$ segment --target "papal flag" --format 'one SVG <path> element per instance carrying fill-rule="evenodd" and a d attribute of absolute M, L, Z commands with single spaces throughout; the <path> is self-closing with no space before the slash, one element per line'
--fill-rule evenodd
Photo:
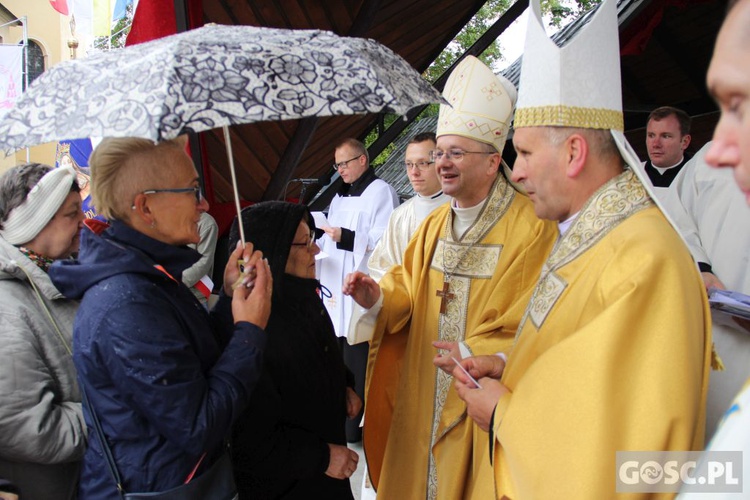
<path fill-rule="evenodd" d="M 15 103 L 20 96 L 23 90 L 22 78 L 23 46 L 17 45 L 0 45 L 0 116 L 4 115 Z"/>

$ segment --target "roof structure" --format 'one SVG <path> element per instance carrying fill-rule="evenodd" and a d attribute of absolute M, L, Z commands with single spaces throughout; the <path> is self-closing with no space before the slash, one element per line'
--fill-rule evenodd
<path fill-rule="evenodd" d="M 618 4 L 626 134 L 641 158 L 645 157 L 645 127 L 648 113 L 657 106 L 670 105 L 685 109 L 693 118 L 693 150 L 709 140 L 718 117 L 718 110 L 705 88 L 705 76 L 715 40 L 726 9 L 726 0 L 620 0 Z M 482 6 L 485 0 L 320 0 L 183 0 L 201 4 L 203 22 L 305 29 L 327 29 L 339 34 L 372 38 L 394 50 L 419 71 L 424 71 L 443 49 Z M 363 138 L 373 127 L 380 127 L 381 137 L 371 148 L 371 157 L 400 136 L 408 125 L 400 121 L 383 131 L 381 115 L 363 115 L 234 126 L 231 132 L 241 198 L 250 202 L 299 196 L 301 185 L 289 181 L 295 178 L 320 178 L 330 173 L 334 143 L 345 137 Z M 230 175 L 221 131 L 201 134 L 213 201 L 220 204 L 232 200 Z M 376 171 L 397 187 L 400 197 L 413 195 L 401 165 L 402 151 L 397 147 L 392 158 Z M 491 31 L 468 52 L 476 56 L 526 8 L 529 0 L 518 0 L 498 21 Z M 553 38 L 561 44 L 573 37 L 589 18 L 588 13 L 558 32 Z M 316 200 L 316 209 L 323 209 L 337 187 L 336 178 Z M 521 64 L 519 59 L 504 72 L 516 84 Z M 513 148 L 505 147 L 504 157 L 512 166 Z M 447 75 L 435 84 L 440 91 Z M 305 201 L 315 196 L 316 191 L 306 193 Z"/>
<path fill-rule="evenodd" d="M 618 5 L 620 33 L 622 87 L 626 137 L 642 159 L 648 158 L 645 143 L 647 117 L 654 108 L 667 105 L 683 109 L 693 118 L 691 151 L 696 151 L 710 139 L 719 116 L 718 108 L 706 89 L 705 80 L 715 40 L 724 17 L 727 4 L 726 0 L 619 0 Z M 552 38 L 560 47 L 564 45 L 591 19 L 591 11 L 557 32 Z M 522 57 L 504 71 L 504 75 L 517 85 L 519 81 Z"/>
<path fill-rule="evenodd" d="M 209 22 L 300 29 L 324 29 L 343 35 L 371 38 L 391 48 L 420 72 L 424 71 L 462 28 L 484 4 L 485 0 L 327 0 L 323 1 L 297 0 L 202 0 L 203 22 Z M 253 202 L 280 198 L 287 190 L 289 196 L 298 196 L 299 186 L 288 184 L 292 178 L 318 178 L 330 170 L 335 142 L 346 137 L 363 138 L 371 128 L 378 125 L 381 116 L 363 115 L 256 124 L 233 127 L 231 133 L 240 193 L 243 199 Z M 231 180 L 221 130 L 202 134 L 215 203 L 227 202 L 232 199 Z"/>

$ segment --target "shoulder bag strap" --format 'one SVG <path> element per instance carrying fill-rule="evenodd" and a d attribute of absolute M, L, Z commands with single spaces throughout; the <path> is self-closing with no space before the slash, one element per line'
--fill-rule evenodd
<path fill-rule="evenodd" d="M 81 384 L 81 390 L 84 402 L 89 409 L 94 427 L 107 463 L 111 475 L 116 485 L 120 497 L 124 499 L 124 491 L 121 478 L 118 471 L 110 448 L 108 444 L 96 412 L 89 399 L 88 399 L 86 391 L 82 383 Z"/>

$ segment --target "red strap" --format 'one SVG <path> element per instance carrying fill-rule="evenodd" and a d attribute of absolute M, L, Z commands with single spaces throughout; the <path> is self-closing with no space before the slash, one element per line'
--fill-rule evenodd
<path fill-rule="evenodd" d="M 193 469 L 187 477 L 184 482 L 184 484 L 188 484 L 193 478 L 199 467 L 206 455 L 205 451 L 201 456 Z"/>
<path fill-rule="evenodd" d="M 158 264 L 154 264 L 154 268 L 155 268 L 163 273 L 175 282 L 177 283 L 177 280 L 172 276 L 168 273 L 164 267 Z"/>

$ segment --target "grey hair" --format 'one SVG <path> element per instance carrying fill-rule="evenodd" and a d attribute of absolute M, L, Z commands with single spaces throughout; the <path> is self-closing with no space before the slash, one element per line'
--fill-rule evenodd
<path fill-rule="evenodd" d="M 622 158 L 615 142 L 609 130 L 591 129 L 567 127 L 545 127 L 548 139 L 552 145 L 559 146 L 572 135 L 577 133 L 583 136 L 586 140 L 592 153 L 597 157 L 610 160 L 617 159 L 624 165 Z"/>

